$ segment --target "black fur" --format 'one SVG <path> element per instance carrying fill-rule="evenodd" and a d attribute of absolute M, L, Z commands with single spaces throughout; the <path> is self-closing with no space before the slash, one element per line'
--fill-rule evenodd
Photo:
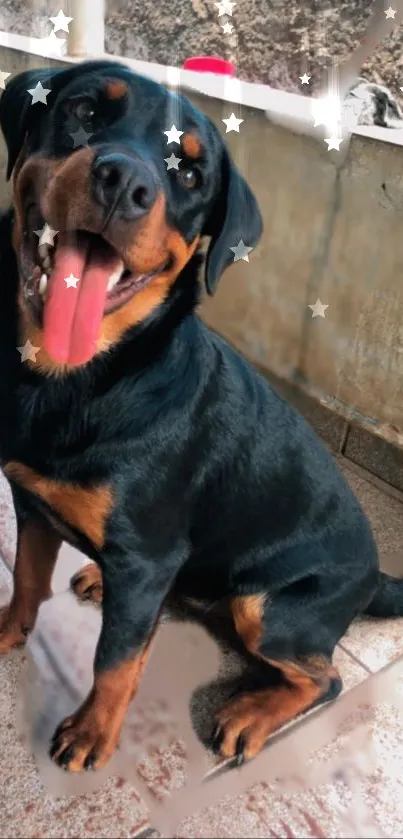
<path fill-rule="evenodd" d="M 377 552 L 369 523 L 337 465 L 306 422 L 239 355 L 200 321 L 194 311 L 199 295 L 200 256 L 194 256 L 178 278 L 166 302 L 147 321 L 135 327 L 113 350 L 58 380 L 42 375 L 21 362 L 18 347 L 17 263 L 11 243 L 12 210 L 0 222 L 0 452 L 2 464 L 18 460 L 45 476 L 87 487 L 105 482 L 112 487 L 115 503 L 107 524 L 105 548 L 100 552 L 79 533 L 71 530 L 71 540 L 101 566 L 104 586 L 103 627 L 94 667 L 99 670 L 113 667 L 145 642 L 167 593 L 173 586 L 183 595 L 211 600 L 263 592 L 270 596 L 263 620 L 262 654 L 273 660 L 300 660 L 314 653 L 331 657 L 334 647 L 355 616 L 369 608 L 382 613 L 382 594 Z M 243 238 L 248 245 L 259 238 L 261 222 L 254 197 L 233 165 L 217 132 L 202 114 L 189 106 L 187 112 L 210 143 L 209 169 L 203 202 L 196 194 L 181 201 L 167 189 L 169 208 L 180 230 L 191 240 L 196 217 L 199 229 L 213 236 L 207 259 L 207 287 L 211 293 L 232 255 L 228 248 Z M 62 139 L 55 133 L 44 141 L 55 112 L 47 108 L 43 124 L 30 129 L 20 95 L 40 77 L 33 73 L 11 83 L 1 101 L 0 114 L 13 166 L 27 131 L 30 154 L 46 142 L 62 152 Z M 48 516 L 46 505 L 12 484 L 18 519 Z M 55 98 L 86 72 L 85 66 L 52 75 Z M 388 612 L 403 615 L 402 585 L 386 583 Z M 159 86 L 144 80 L 149 113 L 162 96 Z M 117 130 L 108 129 L 100 140 L 114 144 Z M 139 81 L 118 64 L 118 71 L 138 88 Z M 90 67 L 91 73 L 106 72 L 104 63 Z M 118 131 L 129 131 L 124 121 Z M 151 133 L 149 149 L 156 143 Z"/>

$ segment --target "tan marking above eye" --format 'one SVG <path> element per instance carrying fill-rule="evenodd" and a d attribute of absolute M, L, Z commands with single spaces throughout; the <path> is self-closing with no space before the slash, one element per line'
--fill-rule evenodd
<path fill-rule="evenodd" d="M 199 138 L 196 134 L 190 132 L 183 135 L 181 144 L 183 150 L 187 157 L 192 159 L 196 159 L 200 157 L 203 153 L 203 146 Z"/>
<path fill-rule="evenodd" d="M 127 83 L 122 80 L 116 79 L 107 82 L 105 86 L 105 92 L 108 98 L 112 100 L 118 100 L 124 98 L 128 91 L 128 87 Z"/>

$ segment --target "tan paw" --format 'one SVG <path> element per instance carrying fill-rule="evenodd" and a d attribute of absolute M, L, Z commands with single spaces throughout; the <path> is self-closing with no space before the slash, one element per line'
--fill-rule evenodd
<path fill-rule="evenodd" d="M 99 567 L 94 563 L 88 563 L 71 578 L 70 585 L 72 591 L 80 601 L 90 601 L 98 604 L 102 603 L 102 576 Z"/>
<path fill-rule="evenodd" d="M 66 771 L 79 772 L 105 767 L 117 747 L 119 730 L 107 716 L 103 719 L 92 711 L 91 702 L 87 701 L 77 712 L 64 720 L 57 728 L 51 742 L 50 755 L 53 761 Z"/>
<path fill-rule="evenodd" d="M 15 618 L 9 605 L 0 609 L 0 654 L 3 655 L 8 653 L 14 649 L 24 645 L 29 631 L 29 627 L 23 625 Z"/>

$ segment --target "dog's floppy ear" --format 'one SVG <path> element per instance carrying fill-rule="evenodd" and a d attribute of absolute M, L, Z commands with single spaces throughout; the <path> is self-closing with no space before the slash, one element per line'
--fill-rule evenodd
<path fill-rule="evenodd" d="M 237 168 L 225 146 L 222 143 L 221 180 L 219 196 L 203 232 L 211 237 L 206 257 L 205 274 L 205 283 L 208 294 L 213 295 L 223 271 L 234 261 L 234 253 L 229 248 L 238 246 L 241 239 L 247 247 L 254 248 L 261 237 L 263 226 L 261 214 L 255 197 L 247 183 Z"/>
<path fill-rule="evenodd" d="M 36 87 L 39 81 L 44 88 L 52 89 L 52 80 L 56 74 L 60 74 L 61 70 L 53 70 L 49 68 L 24 71 L 13 78 L 6 86 L 5 90 L 0 99 L 0 126 L 6 143 L 8 154 L 7 181 L 9 179 L 26 138 L 34 124 L 37 124 L 41 108 L 45 110 L 47 106 L 40 104 L 32 105 L 32 97 L 27 91 Z"/>

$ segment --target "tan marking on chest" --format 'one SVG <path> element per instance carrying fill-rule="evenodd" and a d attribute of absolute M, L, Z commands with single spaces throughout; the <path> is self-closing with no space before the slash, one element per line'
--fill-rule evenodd
<path fill-rule="evenodd" d="M 17 462 L 11 461 L 4 466 L 4 472 L 9 479 L 40 498 L 44 501 L 65 521 L 85 536 L 98 548 L 102 548 L 104 543 L 104 534 L 106 522 L 113 506 L 113 497 L 111 489 L 107 485 L 85 488 L 69 483 L 58 482 L 43 476 L 24 464 Z"/>

